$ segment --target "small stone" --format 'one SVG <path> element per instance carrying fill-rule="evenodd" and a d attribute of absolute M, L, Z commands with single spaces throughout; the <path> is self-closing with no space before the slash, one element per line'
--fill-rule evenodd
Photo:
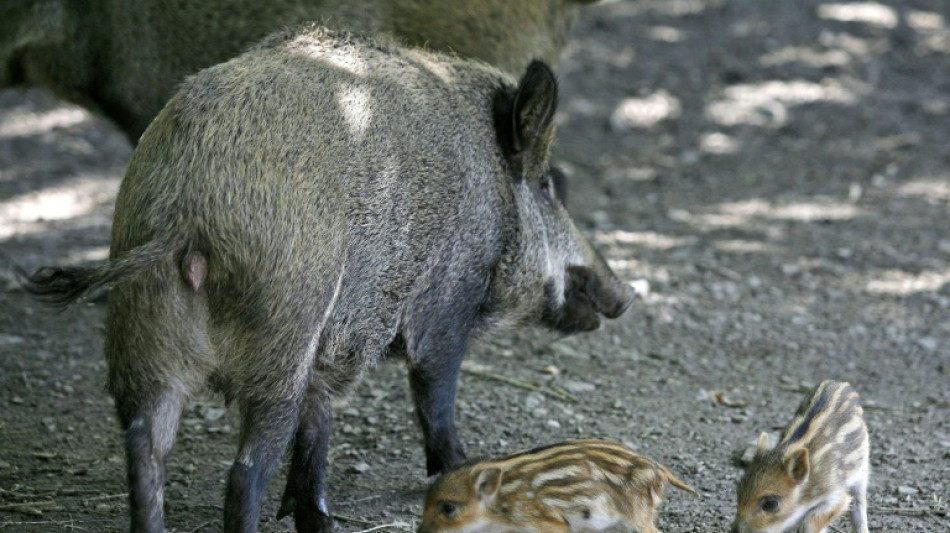
<path fill-rule="evenodd" d="M 559 429 L 562 425 L 556 420 L 551 419 L 546 422 L 547 426 L 554 429 Z"/>
<path fill-rule="evenodd" d="M 789 263 L 781 265 L 781 270 L 784 275 L 788 277 L 794 277 L 800 275 L 802 271 L 801 267 L 799 265 L 792 263 Z"/>
<path fill-rule="evenodd" d="M 562 387 L 570 392 L 577 393 L 590 392 L 596 390 L 596 385 L 589 383 L 581 381 L 573 380 L 566 380 L 561 383 Z"/>
<path fill-rule="evenodd" d="M 913 496 L 919 494 L 919 490 L 912 487 L 902 485 L 898 487 L 897 491 L 899 496 Z"/>
<path fill-rule="evenodd" d="M 560 371 L 556 366 L 552 365 L 546 365 L 541 371 L 545 373 L 555 377 L 559 375 Z"/>
<path fill-rule="evenodd" d="M 0 333 L 0 346 L 9 346 L 24 343 L 25 339 L 22 337 L 6 334 Z"/>
<path fill-rule="evenodd" d="M 365 420 L 368 425 L 376 425 L 378 422 L 378 417 L 374 416 L 367 416 Z"/>
<path fill-rule="evenodd" d="M 525 405 L 528 410 L 533 410 L 537 408 L 544 402 L 544 398 L 541 394 L 536 392 L 532 392 L 527 395 L 525 401 Z"/>
<path fill-rule="evenodd" d="M 24 403 L 24 399 L 18 396 L 15 396 L 10 399 L 11 403 L 16 404 L 22 404 Z"/>
<path fill-rule="evenodd" d="M 848 259 L 852 257 L 853 253 L 851 249 L 845 247 L 841 247 L 836 250 L 836 254 L 838 258 L 843 259 Z"/>
<path fill-rule="evenodd" d="M 935 352 L 938 346 L 938 342 L 935 338 L 931 337 L 925 337 L 917 340 L 917 344 L 921 347 L 929 352 Z"/>
<path fill-rule="evenodd" d="M 348 407 L 342 411 L 343 416 L 347 416 L 356 417 L 360 415 L 359 410 L 353 407 Z"/>
<path fill-rule="evenodd" d="M 372 468 L 365 462 L 360 462 L 350 466 L 349 471 L 356 473 L 363 473 L 367 472 Z"/>
<path fill-rule="evenodd" d="M 72 394 L 74 391 L 74 387 L 71 387 L 73 386 L 66 384 L 68 385 L 63 385 L 61 391 L 67 394 Z"/>
<path fill-rule="evenodd" d="M 562 356 L 575 358 L 585 360 L 589 360 L 590 356 L 576 349 L 564 342 L 557 342 L 550 346 L 551 350 L 557 354 Z"/>
<path fill-rule="evenodd" d="M 651 289 L 650 284 L 648 280 L 643 278 L 638 279 L 628 282 L 629 286 L 633 289 L 637 297 L 643 298 L 647 297 L 650 293 Z"/>
<path fill-rule="evenodd" d="M 532 416 L 536 418 L 540 418 L 545 417 L 548 415 L 549 411 L 546 409 L 541 407 L 537 407 L 531 411 Z"/>

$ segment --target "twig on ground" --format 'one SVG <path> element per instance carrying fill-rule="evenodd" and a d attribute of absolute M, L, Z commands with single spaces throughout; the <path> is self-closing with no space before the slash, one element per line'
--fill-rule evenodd
<path fill-rule="evenodd" d="M 200 530 L 208 526 L 215 524 L 215 523 L 219 520 L 215 519 L 214 520 L 210 520 L 199 525 L 190 531 L 189 533 L 195 533 Z"/>
<path fill-rule="evenodd" d="M 407 525 L 403 522 L 394 522 L 394 523 L 378 525 L 367 529 L 358 531 L 353 533 L 367 533 L 381 529 L 386 528 L 398 528 L 402 529 Z"/>
<path fill-rule="evenodd" d="M 332 519 L 350 523 L 356 523 L 360 524 L 369 525 L 373 524 L 373 522 L 368 521 L 336 514 L 331 514 Z"/>
<path fill-rule="evenodd" d="M 498 381 L 510 385 L 528 390 L 534 391 L 566 401 L 576 403 L 578 398 L 559 387 L 544 387 L 530 382 L 519 380 L 496 374 L 467 368 L 462 368 L 463 372 L 479 377 Z"/>
<path fill-rule="evenodd" d="M 879 512 L 901 514 L 918 514 L 922 515 L 927 514 L 933 514 L 939 516 L 946 516 L 948 513 L 948 509 L 941 507 L 869 507 L 869 511 L 871 510 Z"/>

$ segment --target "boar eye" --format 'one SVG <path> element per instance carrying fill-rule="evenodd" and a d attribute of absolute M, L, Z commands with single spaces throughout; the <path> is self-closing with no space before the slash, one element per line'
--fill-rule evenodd
<path fill-rule="evenodd" d="M 553 199 L 555 194 L 553 182 L 551 177 L 549 173 L 545 173 L 541 178 L 539 182 L 539 188 L 542 193 L 549 199 Z"/>
<path fill-rule="evenodd" d="M 765 496 L 761 501 L 760 506 L 762 510 L 766 512 L 773 513 L 778 511 L 780 506 L 780 499 L 776 496 Z"/>
<path fill-rule="evenodd" d="M 449 517 L 453 517 L 457 514 L 458 510 L 458 506 L 455 502 L 447 501 L 440 502 L 439 511 L 443 516 Z"/>

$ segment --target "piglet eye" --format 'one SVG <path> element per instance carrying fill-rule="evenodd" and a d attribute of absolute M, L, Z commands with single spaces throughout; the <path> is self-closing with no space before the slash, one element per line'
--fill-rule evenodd
<path fill-rule="evenodd" d="M 761 500 L 760 506 L 762 510 L 766 512 L 773 513 L 778 511 L 780 506 L 780 501 L 778 497 L 772 496 L 767 496 Z"/>
<path fill-rule="evenodd" d="M 458 506 L 456 503 L 449 501 L 444 501 L 440 503 L 439 509 L 440 513 L 445 516 L 450 517 L 454 516 L 458 510 Z"/>

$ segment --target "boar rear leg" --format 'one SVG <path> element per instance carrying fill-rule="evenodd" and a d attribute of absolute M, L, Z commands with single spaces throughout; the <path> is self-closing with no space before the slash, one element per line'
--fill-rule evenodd
<path fill-rule="evenodd" d="M 296 426 L 299 404 L 297 400 L 276 401 L 257 398 L 244 398 L 241 403 L 242 419 L 239 454 L 230 470 L 226 491 L 224 529 L 225 533 L 252 533 L 257 531 L 263 497 L 268 483 Z"/>
<path fill-rule="evenodd" d="M 174 387 L 168 387 L 155 394 L 131 394 L 127 397 L 117 397 L 118 414 L 124 431 L 132 533 L 164 533 L 164 492 L 166 473 L 166 460 L 173 444 L 183 404 L 183 392 Z"/>
<path fill-rule="evenodd" d="M 293 446 L 292 457 L 287 482 L 280 509 L 277 516 L 278 520 L 293 513 L 297 533 L 329 533 L 333 526 L 326 500 L 327 459 L 332 422 L 331 409 L 323 394 L 311 390 L 305 399 L 300 414 Z"/>

